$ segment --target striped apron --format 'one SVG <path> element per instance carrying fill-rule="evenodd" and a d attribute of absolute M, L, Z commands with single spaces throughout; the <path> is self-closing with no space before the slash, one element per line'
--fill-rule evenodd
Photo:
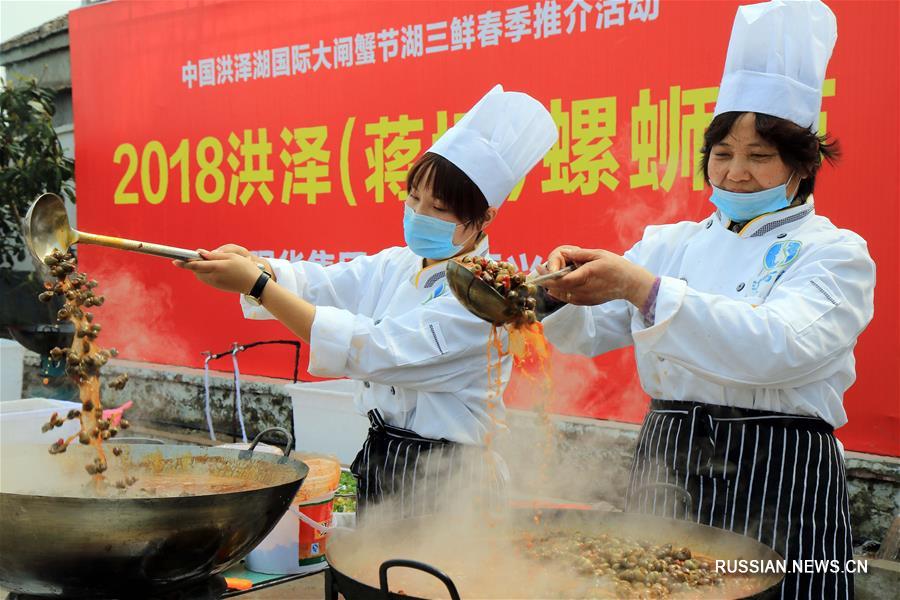
<path fill-rule="evenodd" d="M 416 517 L 459 509 L 463 510 L 482 509 L 493 513 L 506 501 L 506 486 L 505 465 L 498 463 L 499 457 L 480 446 L 473 446 L 421 437 L 413 431 L 388 425 L 376 409 L 368 412 L 370 427 L 366 441 L 350 467 L 357 480 L 357 519 L 368 522 Z"/>
<path fill-rule="evenodd" d="M 775 598 L 853 598 L 853 574 L 845 572 L 844 565 L 853 558 L 845 467 L 832 427 L 822 419 L 691 402 L 653 400 L 640 432 L 626 498 L 626 510 L 682 519 L 729 530 L 755 539 L 772 548 L 788 561 L 787 573 Z M 839 560 L 839 573 L 790 573 L 794 560 Z M 687 491 L 692 498 L 692 509 L 664 486 L 652 487 L 656 483 L 673 484 Z"/>

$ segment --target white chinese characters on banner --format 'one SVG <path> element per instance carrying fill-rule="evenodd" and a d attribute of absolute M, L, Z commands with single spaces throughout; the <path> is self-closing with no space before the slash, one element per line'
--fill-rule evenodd
<path fill-rule="evenodd" d="M 659 15 L 659 0 L 564 0 L 563 4 L 555 0 L 541 0 L 531 4 L 498 7 L 478 14 L 458 15 L 442 21 L 404 25 L 375 32 L 348 33 L 328 40 L 319 40 L 316 44 L 306 43 L 227 54 L 211 58 L 189 59 L 180 68 L 182 83 L 189 89 L 232 84 L 256 80 L 309 74 L 320 71 L 361 67 L 399 59 L 412 60 L 430 55 L 519 43 L 529 40 L 544 40 L 560 35 L 570 35 L 622 26 L 630 22 L 644 23 L 656 20 Z"/>

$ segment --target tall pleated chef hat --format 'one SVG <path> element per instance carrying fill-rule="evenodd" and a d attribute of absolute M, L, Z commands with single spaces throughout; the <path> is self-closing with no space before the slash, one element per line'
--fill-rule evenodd
<path fill-rule="evenodd" d="M 798 125 L 817 131 L 826 68 L 837 39 L 836 19 L 831 10 L 820 0 L 773 0 L 769 2 L 740 6 L 737 11 L 727 52 L 726 62 L 714 115 L 732 111 L 763 113 L 787 119 Z"/>
<path fill-rule="evenodd" d="M 557 127 L 547 109 L 538 101 L 523 92 L 505 92 L 499 83 L 475 104 L 460 121 L 446 131 L 428 151 L 444 157 L 464 172 L 482 192 L 490 207 L 499 207 L 516 185 L 537 163 L 555 143 L 558 136 Z"/>

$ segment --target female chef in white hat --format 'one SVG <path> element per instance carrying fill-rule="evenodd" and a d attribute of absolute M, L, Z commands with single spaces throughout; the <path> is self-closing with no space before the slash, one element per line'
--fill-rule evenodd
<path fill-rule="evenodd" d="M 200 251 L 205 260 L 176 264 L 193 271 L 201 281 L 222 290 L 244 294 L 242 301 L 246 318 L 277 318 L 310 346 L 309 373 L 324 377 L 345 377 L 362 381 L 356 405 L 373 423 L 367 439 L 351 468 L 358 479 L 359 511 L 391 495 L 393 515 L 405 517 L 434 511 L 442 497 L 437 481 L 449 473 L 465 473 L 477 488 L 500 489 L 493 470 L 470 464 L 460 468 L 465 453 L 483 462 L 485 452 L 463 453 L 462 448 L 481 446 L 503 416 L 502 398 L 493 398 L 497 408 L 490 412 L 486 349 L 491 325 L 470 314 L 451 294 L 444 278 L 448 258 L 469 255 L 487 256 L 490 250 L 484 228 L 493 221 L 504 199 L 556 141 L 557 129 L 544 105 L 524 93 L 506 92 L 498 84 L 414 164 L 408 174 L 403 223 L 406 246 L 388 248 L 376 254 L 325 267 L 306 261 L 264 260 L 233 244 L 212 252 Z M 511 366 L 508 357 L 503 360 L 501 389 L 508 382 Z"/>
<path fill-rule="evenodd" d="M 554 297 L 570 303 L 543 320 L 548 338 L 562 350 L 595 356 L 616 348 L 633 345 L 642 387 L 653 400 L 640 432 L 627 497 L 628 509 L 680 518 L 733 531 L 767 544 L 788 560 L 835 560 L 840 572 L 788 573 L 780 590 L 782 597 L 849 598 L 854 584 L 844 565 L 852 556 L 847 489 L 842 450 L 832 431 L 847 422 L 842 395 L 855 379 L 853 348 L 872 317 L 875 270 L 864 239 L 815 214 L 812 192 L 822 157 L 834 159 L 836 149 L 816 134 L 825 69 L 836 40 L 836 20 L 826 5 L 816 1 L 767 2 L 738 8 L 714 118 L 705 135 L 702 166 L 710 184 L 715 212 L 703 221 L 648 227 L 640 241 L 622 257 L 608 252 L 564 246 L 553 251 L 547 267 L 554 270 L 569 261 L 584 265 L 549 289 Z M 687 489 L 694 500 L 690 508 L 660 483 Z"/>

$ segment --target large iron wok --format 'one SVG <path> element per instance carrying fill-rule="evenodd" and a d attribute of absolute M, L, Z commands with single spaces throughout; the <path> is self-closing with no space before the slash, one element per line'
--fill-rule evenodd
<path fill-rule="evenodd" d="M 121 444 L 122 456 L 111 458 L 106 476 L 111 481 L 127 472 L 138 479 L 133 491 L 138 496 L 142 477 L 189 475 L 191 480 L 238 477 L 254 489 L 184 495 L 132 497 L 131 493 L 101 497 L 92 494 L 84 465 L 94 458 L 93 449 L 75 444 L 64 454 L 49 456 L 46 446 L 26 445 L 4 446 L 0 455 L 0 585 L 14 592 L 49 596 L 113 598 L 150 596 L 193 584 L 220 572 L 237 562 L 262 540 L 284 514 L 308 472 L 308 466 L 293 458 L 245 450 L 168 445 Z"/>
<path fill-rule="evenodd" d="M 347 600 L 420 600 L 416 589 L 398 584 L 400 572 L 411 569 L 422 571 L 435 578 L 427 596 L 444 598 L 491 597 L 491 593 L 466 588 L 467 573 L 452 573 L 449 566 L 433 556 L 420 556 L 414 540 L 429 537 L 428 531 L 437 525 L 427 517 L 393 522 L 360 531 L 336 530 L 331 534 L 326 554 L 330 568 L 326 583 L 326 600 L 336 599 L 339 592 Z M 721 560 L 747 559 L 765 561 L 782 559 L 775 551 L 753 539 L 723 530 L 686 521 L 646 515 L 571 508 L 543 510 L 539 524 L 535 523 L 533 509 L 514 509 L 510 519 L 517 530 L 531 530 L 543 527 L 570 532 L 598 535 L 602 533 L 641 540 L 654 544 L 670 544 L 688 547 L 697 554 Z M 744 577 L 739 586 L 731 583 L 713 589 L 715 598 L 762 597 L 782 580 L 782 574 L 758 574 Z M 514 575 L 507 574 L 486 562 L 479 566 L 508 586 L 497 597 L 525 597 Z M 451 542 L 454 548 L 476 548 L 490 533 L 490 528 L 482 526 L 469 531 L 458 531 L 459 543 Z M 552 570 L 553 566 L 536 564 L 534 570 Z M 360 560 L 372 567 L 361 569 Z M 361 552 L 372 553 L 370 557 L 360 557 Z"/>

